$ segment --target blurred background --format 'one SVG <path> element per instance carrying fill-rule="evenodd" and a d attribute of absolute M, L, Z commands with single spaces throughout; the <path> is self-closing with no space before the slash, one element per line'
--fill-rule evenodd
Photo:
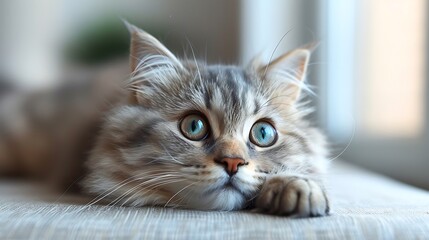
<path fill-rule="evenodd" d="M 244 64 L 258 54 L 263 53 L 266 60 L 293 48 L 308 43 L 318 41 L 320 45 L 313 55 L 309 68 L 308 81 L 318 95 L 312 99 L 318 110 L 311 116 L 316 123 L 324 129 L 332 143 L 332 158 L 345 160 L 429 190 L 429 118 L 428 44 L 429 6 L 426 0 L 353 0 L 347 1 L 325 0 L 220 0 L 216 1 L 200 0 L 138 0 L 115 1 L 111 0 L 40 0 L 36 1 L 20 0 L 7 0 L 0 2 L 0 105 L 6 95 L 16 88 L 25 91 L 50 88 L 63 79 L 64 69 L 86 70 L 106 67 L 112 61 L 127 59 L 129 36 L 120 19 L 125 19 L 154 35 L 179 56 L 189 56 L 194 51 L 196 56 L 211 63 Z"/>

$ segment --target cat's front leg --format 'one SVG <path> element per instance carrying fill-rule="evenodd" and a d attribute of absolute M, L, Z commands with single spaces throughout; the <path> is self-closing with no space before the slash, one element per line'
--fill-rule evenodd
<path fill-rule="evenodd" d="M 263 185 L 259 195 L 256 200 L 255 205 L 257 209 L 271 214 L 280 215 L 302 217 L 309 217 L 324 216 L 328 214 L 330 209 L 327 195 L 323 186 L 320 181 L 313 180 L 304 176 L 284 175 L 275 175 L 268 177 Z"/>

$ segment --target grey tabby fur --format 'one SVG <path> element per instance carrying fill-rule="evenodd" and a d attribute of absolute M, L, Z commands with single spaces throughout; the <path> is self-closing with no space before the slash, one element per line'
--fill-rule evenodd
<path fill-rule="evenodd" d="M 87 175 L 81 185 L 87 193 L 96 195 L 114 204 L 132 206 L 145 206 L 152 205 L 207 210 L 236 210 L 249 207 L 273 214 L 296 216 L 320 216 L 329 213 L 329 205 L 323 185 L 323 179 L 327 166 L 325 139 L 318 129 L 314 128 L 303 118 L 308 111 L 299 107 L 300 91 L 306 87 L 303 83 L 311 51 L 303 48 L 294 50 L 265 65 L 254 61 L 246 67 L 219 65 L 210 65 L 192 60 L 179 60 L 155 38 L 134 26 L 128 24 L 131 34 L 131 64 L 132 76 L 127 86 L 130 91 L 128 103 L 112 110 L 107 117 L 86 165 Z M 202 113 L 208 120 L 210 131 L 208 138 L 201 141 L 192 141 L 183 136 L 179 128 L 179 122 L 185 115 L 196 111 Z M 249 139 L 249 133 L 253 124 L 260 119 L 268 119 L 277 130 L 278 140 L 274 145 L 264 148 L 256 146 Z M 225 156 L 243 158 L 247 164 L 240 167 L 237 173 L 231 177 L 226 172 L 214 159 Z"/>

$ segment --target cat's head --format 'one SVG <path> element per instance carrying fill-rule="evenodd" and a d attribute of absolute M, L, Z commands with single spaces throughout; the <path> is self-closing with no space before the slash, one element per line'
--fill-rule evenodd
<path fill-rule="evenodd" d="M 310 50 L 304 48 L 296 49 L 266 64 L 254 61 L 246 68 L 222 65 L 209 65 L 193 60 L 180 60 L 151 35 L 131 25 L 131 63 L 132 77 L 128 84 L 130 92 L 129 104 L 113 111 L 108 117 L 87 165 L 89 172 L 83 186 L 92 193 L 105 193 L 111 201 L 129 205 L 152 205 L 181 206 L 186 208 L 231 210 L 244 208 L 256 195 L 266 177 L 276 172 L 313 173 L 324 172 L 324 154 L 323 137 L 303 119 L 304 111 L 297 106 L 310 56 Z"/>

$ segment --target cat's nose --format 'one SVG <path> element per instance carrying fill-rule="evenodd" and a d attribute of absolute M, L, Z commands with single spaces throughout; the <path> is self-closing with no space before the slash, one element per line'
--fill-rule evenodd
<path fill-rule="evenodd" d="M 221 158 L 215 159 L 215 163 L 216 162 L 220 164 L 223 164 L 225 167 L 226 172 L 231 176 L 237 173 L 239 167 L 246 164 L 246 162 L 241 158 L 234 158 L 228 157 L 225 157 Z"/>

